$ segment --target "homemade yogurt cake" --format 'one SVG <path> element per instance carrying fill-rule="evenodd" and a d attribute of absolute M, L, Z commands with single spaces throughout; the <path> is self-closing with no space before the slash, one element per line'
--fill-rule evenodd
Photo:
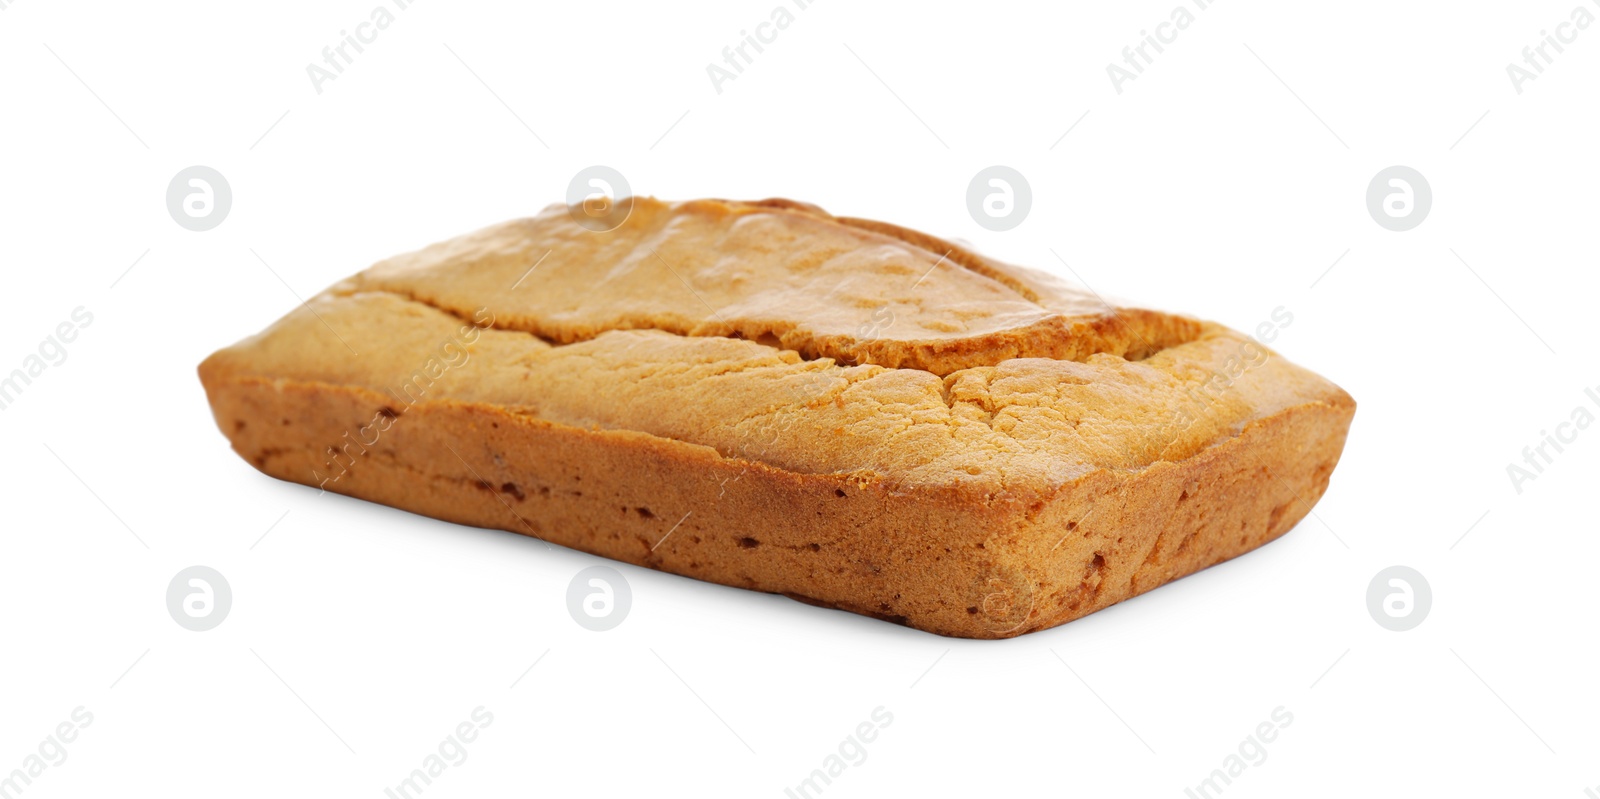
<path fill-rule="evenodd" d="M 600 232 L 579 225 L 563 205 L 389 260 L 336 284 L 255 336 L 211 355 L 199 368 L 218 425 L 240 455 L 263 473 L 458 523 L 509 530 L 633 564 L 882 618 L 944 635 L 998 639 L 1059 625 L 1255 548 L 1290 530 L 1325 492 L 1356 406 L 1345 392 L 1239 332 L 1189 317 L 1117 306 L 1046 274 L 996 262 L 934 237 L 881 222 L 834 217 L 813 206 L 784 200 L 663 202 L 639 198 L 620 227 Z"/>

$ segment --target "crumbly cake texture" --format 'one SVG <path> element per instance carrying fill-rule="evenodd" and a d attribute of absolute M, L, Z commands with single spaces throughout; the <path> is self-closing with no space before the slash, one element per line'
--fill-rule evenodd
<path fill-rule="evenodd" d="M 998 639 L 1059 625 L 1248 551 L 1289 531 L 1324 493 L 1356 406 L 1343 390 L 1230 328 L 1181 316 L 1112 304 L 1049 275 L 997 262 L 925 234 L 785 200 L 663 202 L 638 197 L 620 228 L 595 232 L 577 224 L 563 205 L 382 262 L 326 290 L 257 335 L 213 354 L 199 368 L 218 425 L 240 455 L 263 473 L 450 521 L 518 532 L 629 563 L 886 619 L 943 635 Z"/>

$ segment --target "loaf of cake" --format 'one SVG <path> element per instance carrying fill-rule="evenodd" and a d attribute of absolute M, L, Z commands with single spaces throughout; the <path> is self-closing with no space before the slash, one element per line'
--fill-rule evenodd
<path fill-rule="evenodd" d="M 1258 547 L 1292 529 L 1326 490 L 1356 406 L 1343 390 L 1238 331 L 1190 317 L 1113 304 L 1051 275 L 1007 265 L 926 234 L 786 200 L 664 202 L 637 197 L 621 226 L 601 232 L 579 224 L 565 205 L 387 260 L 330 287 L 255 336 L 212 354 L 198 369 L 217 422 L 237 453 L 264 474 L 462 524 L 507 530 L 632 564 L 867 615 L 952 637 L 1005 638 L 1062 624 Z"/>

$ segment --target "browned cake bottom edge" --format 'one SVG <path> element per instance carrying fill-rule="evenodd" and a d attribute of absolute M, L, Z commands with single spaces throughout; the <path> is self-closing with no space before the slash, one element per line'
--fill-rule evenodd
<path fill-rule="evenodd" d="M 881 618 L 942 635 L 972 638 L 1005 638 L 1065 623 L 1261 546 L 1295 527 L 1324 492 L 1343 447 L 1355 404 L 1345 395 L 1298 405 L 1250 423 L 1237 436 L 1180 461 L 1160 461 L 1137 471 L 1095 471 L 1049 494 L 986 490 L 970 485 L 901 487 L 877 474 L 801 474 L 719 454 L 711 448 L 634 432 L 586 430 L 535 419 L 498 406 L 424 401 L 399 413 L 385 395 L 359 388 L 246 377 L 208 376 L 201 372 L 218 425 L 241 456 L 268 475 L 467 525 L 508 530 L 632 564 Z"/>

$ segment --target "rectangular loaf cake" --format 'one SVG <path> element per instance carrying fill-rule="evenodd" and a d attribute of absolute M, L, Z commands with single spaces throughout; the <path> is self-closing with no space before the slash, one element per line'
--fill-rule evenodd
<path fill-rule="evenodd" d="M 634 200 L 623 224 L 602 232 L 578 224 L 564 205 L 382 262 L 326 290 L 257 335 L 213 354 L 199 368 L 217 423 L 238 454 L 265 474 L 463 524 L 510 530 L 628 563 L 868 615 L 951 636 L 998 639 L 1059 625 L 1255 548 L 1290 530 L 1325 492 L 1356 406 L 1344 391 L 1240 333 L 1189 317 L 1114 305 L 1049 275 L 997 262 L 933 237 L 884 223 L 835 217 L 804 203 Z"/>

